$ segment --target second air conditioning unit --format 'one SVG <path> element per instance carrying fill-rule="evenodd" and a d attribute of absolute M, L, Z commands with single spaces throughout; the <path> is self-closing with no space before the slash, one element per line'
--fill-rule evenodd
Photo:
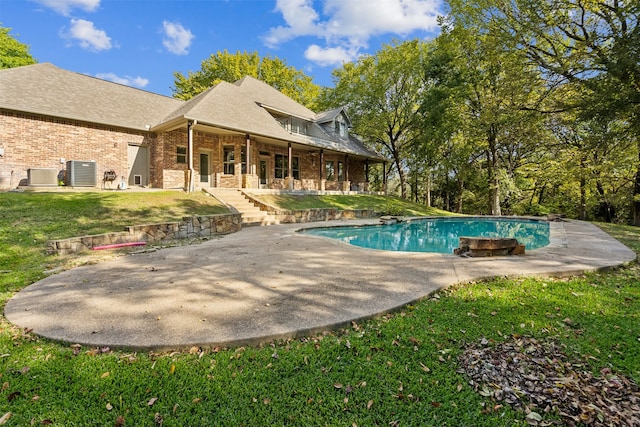
<path fill-rule="evenodd" d="M 67 161 L 65 185 L 69 186 L 80 187 L 95 187 L 97 184 L 97 180 L 96 165 L 95 161 L 80 161 L 74 160 L 72 161 Z"/>

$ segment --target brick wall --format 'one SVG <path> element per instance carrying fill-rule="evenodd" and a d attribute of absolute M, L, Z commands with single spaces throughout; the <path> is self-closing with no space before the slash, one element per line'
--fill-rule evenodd
<path fill-rule="evenodd" d="M 114 170 L 118 176 L 128 176 L 128 144 L 144 144 L 149 146 L 149 171 L 150 185 L 155 188 L 185 188 L 185 172 L 188 168 L 188 160 L 184 163 L 178 163 L 177 147 L 187 147 L 187 128 L 174 130 L 156 135 L 122 129 L 42 116 L 0 110 L 0 148 L 4 153 L 0 158 L 0 190 L 15 188 L 19 185 L 26 185 L 27 170 L 31 168 L 53 168 L 64 172 L 67 160 L 96 161 L 97 187 L 101 186 L 102 173 L 107 170 Z M 241 151 L 247 144 L 244 135 L 221 135 L 194 131 L 194 159 L 195 179 L 198 186 L 200 170 L 199 153 L 207 153 L 210 157 L 210 186 L 237 188 L 242 187 Z M 300 179 L 294 182 L 294 189 L 319 190 L 320 155 L 314 152 L 293 148 L 293 156 L 299 157 Z M 260 152 L 268 152 L 271 188 L 287 188 L 286 181 L 274 179 L 275 154 L 288 155 L 287 146 L 272 145 L 251 141 L 251 157 L 252 168 L 257 174 Z M 234 175 L 223 175 L 223 147 L 227 145 L 234 145 L 236 162 Z M 364 182 L 364 162 L 350 157 L 348 164 L 350 182 Z M 341 160 L 346 167 L 345 155 L 324 154 L 325 161 L 334 161 L 335 166 Z M 327 190 L 342 190 L 341 182 L 327 181 Z"/>
<path fill-rule="evenodd" d="M 101 185 L 102 175 L 105 170 L 115 170 L 119 177 L 128 175 L 127 152 L 129 143 L 138 144 L 149 143 L 143 132 L 138 133 L 121 129 L 37 115 L 0 111 L 0 148 L 5 152 L 0 158 L 0 190 L 15 188 L 19 185 L 26 185 L 28 168 L 55 168 L 61 171 L 66 170 L 66 161 L 73 160 L 89 161 L 96 160 L 97 186 Z"/>

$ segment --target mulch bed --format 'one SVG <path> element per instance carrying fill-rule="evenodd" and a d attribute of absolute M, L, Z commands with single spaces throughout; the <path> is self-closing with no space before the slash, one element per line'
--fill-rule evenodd
<path fill-rule="evenodd" d="M 570 360 L 563 352 L 563 347 L 557 342 L 517 336 L 500 343 L 491 343 L 485 339 L 466 348 L 459 360 L 462 367 L 458 370 L 471 378 L 470 383 L 478 393 L 491 399 L 498 408 L 503 404 L 508 404 L 525 412 L 528 424 L 538 426 L 561 425 L 609 426 L 634 427 L 640 426 L 640 390 L 637 384 L 621 375 L 616 375 L 607 368 L 601 370 L 601 376 L 595 377 L 584 364 Z M 554 414 L 550 418 L 544 414 Z"/>

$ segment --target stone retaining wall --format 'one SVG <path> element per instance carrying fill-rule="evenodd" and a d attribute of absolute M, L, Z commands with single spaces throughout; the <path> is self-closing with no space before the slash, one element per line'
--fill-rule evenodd
<path fill-rule="evenodd" d="M 343 210 L 332 208 L 320 208 L 316 209 L 308 209 L 292 211 L 272 209 L 267 211 L 281 223 L 302 223 L 333 220 L 362 219 L 374 218 L 380 216 L 372 210 Z"/>
<path fill-rule="evenodd" d="M 250 199 L 253 204 L 259 207 L 262 211 L 266 211 L 280 223 L 301 223 L 345 219 L 365 219 L 378 217 L 380 214 L 370 209 L 343 210 L 334 208 L 321 208 L 297 210 L 283 210 L 267 204 L 261 201 L 249 192 L 243 191 L 243 194 Z"/>
<path fill-rule="evenodd" d="M 125 231 L 95 235 L 84 236 L 47 242 L 47 251 L 51 254 L 58 254 L 63 255 L 91 249 L 99 246 L 137 242 L 158 243 L 163 241 L 211 236 L 236 232 L 241 229 L 241 214 L 222 214 L 218 215 L 191 217 L 185 217 L 181 222 L 129 226 L 125 227 Z"/>

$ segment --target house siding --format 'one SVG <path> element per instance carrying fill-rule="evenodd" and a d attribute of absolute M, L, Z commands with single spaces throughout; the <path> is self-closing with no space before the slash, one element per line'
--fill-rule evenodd
<path fill-rule="evenodd" d="M 151 140 L 142 133 L 110 127 L 39 115 L 13 112 L 2 110 L 0 114 L 0 148 L 5 152 L 0 158 L 0 189 L 4 190 L 27 184 L 27 170 L 33 168 L 54 168 L 63 174 L 68 160 L 96 161 L 97 186 L 101 185 L 102 175 L 105 170 L 114 170 L 118 176 L 128 176 L 128 144 L 148 144 Z"/>

